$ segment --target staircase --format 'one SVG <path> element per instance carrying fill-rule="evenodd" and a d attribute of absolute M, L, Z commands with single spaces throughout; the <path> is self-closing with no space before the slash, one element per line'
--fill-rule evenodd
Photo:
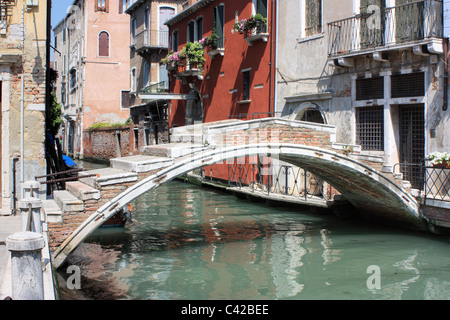
<path fill-rule="evenodd" d="M 58 223 L 63 221 L 63 213 L 71 215 L 75 215 L 85 211 L 87 203 L 91 200 L 99 200 L 102 194 L 101 189 L 104 190 L 108 187 L 120 184 L 138 182 L 140 174 L 151 173 L 174 164 L 176 160 L 207 148 L 202 143 L 202 135 L 197 133 L 199 128 L 177 128 L 171 136 L 172 142 L 168 144 L 147 146 L 141 149 L 141 155 L 110 159 L 110 167 L 86 171 L 84 171 L 79 175 L 94 175 L 89 177 L 79 179 L 79 181 L 66 182 L 66 190 L 53 191 L 53 199 L 43 201 L 43 209 L 47 216 L 48 222 Z"/>

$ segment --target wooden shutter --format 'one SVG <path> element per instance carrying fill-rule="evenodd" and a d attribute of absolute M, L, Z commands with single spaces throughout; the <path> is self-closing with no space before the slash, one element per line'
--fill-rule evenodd
<path fill-rule="evenodd" d="M 306 36 L 310 36 L 322 32 L 322 15 L 321 0 L 306 0 L 305 7 L 305 32 Z"/>
<path fill-rule="evenodd" d="M 261 14 L 262 16 L 267 18 L 267 0 L 257 0 L 257 5 L 256 12 L 257 14 Z"/>
<path fill-rule="evenodd" d="M 104 31 L 99 34 L 99 56 L 104 56 L 102 57 L 109 56 L 109 36 L 107 32 Z"/>
<path fill-rule="evenodd" d="M 223 48 L 224 44 L 224 7 L 223 5 L 218 5 L 218 6 L 214 8 L 214 29 L 219 38 L 218 42 L 218 46 L 219 48 Z"/>

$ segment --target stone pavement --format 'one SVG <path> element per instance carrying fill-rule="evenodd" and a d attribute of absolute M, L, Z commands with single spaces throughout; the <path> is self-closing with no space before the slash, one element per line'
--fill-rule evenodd
<path fill-rule="evenodd" d="M 6 248 L 6 240 L 9 235 L 23 231 L 22 230 L 22 220 L 20 215 L 12 216 L 0 216 L 0 299 L 4 299 L 4 294 L 1 289 L 3 286 L 2 284 L 5 282 L 10 281 L 10 276 L 8 272 L 9 269 L 10 255 L 9 251 Z"/>

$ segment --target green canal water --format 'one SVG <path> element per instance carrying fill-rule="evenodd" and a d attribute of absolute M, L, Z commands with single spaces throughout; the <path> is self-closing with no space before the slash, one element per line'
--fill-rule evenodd
<path fill-rule="evenodd" d="M 237 299 L 242 300 L 269 299 L 403 299 L 450 299 L 450 245 L 447 238 L 368 224 L 362 221 L 342 220 L 334 216 L 316 214 L 308 210 L 285 207 L 275 207 L 240 199 L 231 195 L 177 181 L 173 181 L 147 193 L 133 202 L 133 220 L 123 228 L 99 229 L 91 236 L 69 257 L 67 265 L 79 266 L 82 276 L 79 290 L 66 288 L 65 283 L 70 275 L 65 268 L 58 271 L 62 299 L 107 299 L 208 300 Z M 379 288 L 373 286 L 379 279 Z"/>

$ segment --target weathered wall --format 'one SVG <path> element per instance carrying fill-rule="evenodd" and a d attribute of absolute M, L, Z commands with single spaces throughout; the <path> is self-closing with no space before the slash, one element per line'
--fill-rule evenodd
<path fill-rule="evenodd" d="M 13 157 L 20 156 L 19 160 L 16 164 L 16 191 L 20 190 L 19 185 L 23 176 L 23 181 L 34 180 L 35 176 L 46 174 L 46 164 L 44 150 L 45 133 L 46 45 L 46 12 L 47 0 L 39 1 L 39 6 L 22 11 L 23 7 L 23 1 L 17 0 L 11 9 L 6 28 L 2 28 L 0 37 L 0 61 L 1 105 L 2 112 L 1 123 L 2 128 L 1 143 L 1 205 L 3 214 L 11 214 L 12 202 L 13 175 L 12 170 Z M 40 197 L 45 197 L 45 186 L 40 189 Z M 22 29 L 22 20 L 25 25 Z"/>
<path fill-rule="evenodd" d="M 131 130 L 130 126 L 115 129 L 111 128 L 96 129 L 91 131 L 84 131 L 83 141 L 85 148 L 84 158 L 99 161 L 107 162 L 112 158 L 130 155 L 132 144 L 132 137 L 130 134 Z"/>

